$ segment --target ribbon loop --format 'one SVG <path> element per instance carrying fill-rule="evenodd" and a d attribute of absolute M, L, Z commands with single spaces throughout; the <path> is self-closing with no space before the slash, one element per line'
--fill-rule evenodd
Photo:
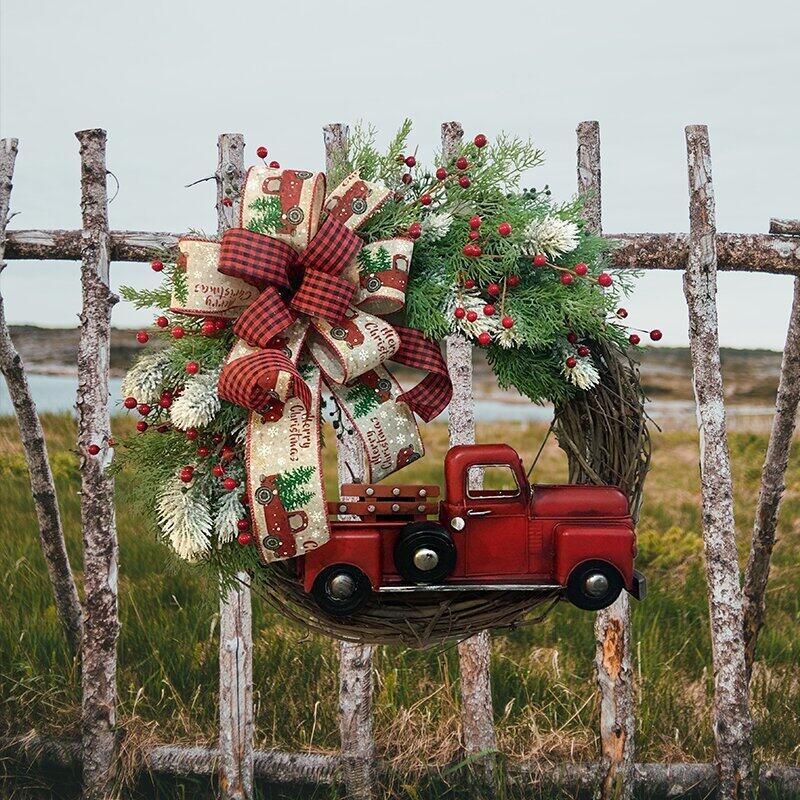
<path fill-rule="evenodd" d="M 331 323 L 336 323 L 343 319 L 352 301 L 356 291 L 355 285 L 341 277 L 311 270 L 305 273 L 301 286 L 291 301 L 291 307 L 294 311 L 314 317 L 319 317 Z"/>
<path fill-rule="evenodd" d="M 298 258 L 296 251 L 288 243 L 272 237 L 241 228 L 231 228 L 223 234 L 220 252 L 218 270 L 221 274 L 240 279 L 259 289 L 263 290 L 270 286 L 286 289 L 291 287 L 289 275 Z"/>
<path fill-rule="evenodd" d="M 234 333 L 252 347 L 267 347 L 275 337 L 291 325 L 297 318 L 287 306 L 275 287 L 268 286 L 261 293 L 239 316 L 234 323 L 233 328 Z"/>

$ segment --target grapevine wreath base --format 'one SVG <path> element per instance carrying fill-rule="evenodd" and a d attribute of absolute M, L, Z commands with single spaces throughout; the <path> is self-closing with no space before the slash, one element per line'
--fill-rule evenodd
<path fill-rule="evenodd" d="M 325 615 L 296 578 L 291 563 L 277 562 L 252 572 L 251 587 L 284 617 L 316 631 L 346 641 L 377 644 L 400 644 L 417 647 L 435 646 L 450 640 L 462 640 L 486 629 L 512 629 L 521 625 L 538 623 L 553 609 L 558 600 L 558 593 L 508 591 L 383 595 L 373 600 L 358 614 L 346 619 Z M 632 515 L 637 518 L 650 459 L 650 435 L 636 363 L 618 346 L 593 344 L 599 361 L 600 382 L 592 392 L 580 394 L 556 408 L 553 427 L 558 443 L 567 454 L 570 483 L 618 484 L 628 496 Z"/>

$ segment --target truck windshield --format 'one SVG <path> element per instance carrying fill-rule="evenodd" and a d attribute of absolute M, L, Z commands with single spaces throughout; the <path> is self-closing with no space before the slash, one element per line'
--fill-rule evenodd
<path fill-rule="evenodd" d="M 487 465 L 475 465 L 469 468 L 467 476 L 467 496 L 472 499 L 511 498 L 520 495 L 520 488 L 515 473 L 508 464 L 489 464 Z"/>

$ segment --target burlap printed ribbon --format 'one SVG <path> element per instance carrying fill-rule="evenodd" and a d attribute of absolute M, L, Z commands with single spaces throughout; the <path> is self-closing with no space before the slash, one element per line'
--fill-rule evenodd
<path fill-rule="evenodd" d="M 376 482 L 420 457 L 425 452 L 413 412 L 427 421 L 439 414 L 449 402 L 453 390 L 438 346 L 414 330 L 391 325 L 375 314 L 394 312 L 403 306 L 413 242 L 405 237 L 364 244 L 355 231 L 388 200 L 389 190 L 350 174 L 326 199 L 324 173 L 254 167 L 248 172 L 243 193 L 240 227 L 227 231 L 220 242 L 188 237 L 180 240 L 178 267 L 185 270 L 185 280 L 176 279 L 172 310 L 179 313 L 235 319 L 233 329 L 239 339 L 230 352 L 218 383 L 221 398 L 250 409 L 247 437 L 247 489 L 260 556 L 264 562 L 290 557 L 323 544 L 330 536 L 320 456 L 319 407 L 323 385 L 329 389 L 365 447 L 367 480 Z M 404 392 L 385 364 L 390 360 L 428 373 L 413 389 Z"/>

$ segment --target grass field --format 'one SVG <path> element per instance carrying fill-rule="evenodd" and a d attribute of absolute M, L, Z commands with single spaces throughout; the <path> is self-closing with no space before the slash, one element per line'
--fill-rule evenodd
<path fill-rule="evenodd" d="M 639 531 L 639 564 L 648 576 L 650 594 L 645 604 L 634 603 L 633 640 L 638 698 L 637 760 L 646 761 L 707 760 L 713 756 L 710 711 L 712 676 L 700 528 L 696 434 L 684 432 L 658 433 Z M 167 554 L 127 501 L 131 484 L 147 476 L 125 474 L 117 482 L 117 515 L 120 543 L 120 722 L 127 736 L 126 750 L 133 752 L 140 743 L 160 741 L 213 742 L 216 734 L 217 606 L 213 592 Z M 0 735 L 37 732 L 62 737 L 78 736 L 79 678 L 60 631 L 41 554 L 24 461 L 14 419 L 0 419 L 0 573 L 3 589 L 0 618 Z M 592 662 L 594 651 L 592 615 L 560 604 L 545 622 L 495 638 L 492 665 L 495 716 L 501 750 L 512 758 L 589 759 L 597 756 L 597 712 Z M 257 745 L 309 751 L 337 749 L 336 644 L 287 625 L 256 601 L 254 610 L 256 733 Z M 767 625 L 760 642 L 753 689 L 758 761 L 800 762 L 800 578 L 798 522 L 800 507 L 800 452 L 792 455 L 769 589 Z M 459 756 L 457 659 L 453 647 L 425 652 L 385 647 L 376 654 L 376 733 L 380 753 L 400 767 L 447 762 Z M 73 567 L 81 577 L 78 482 L 74 421 L 65 414 L 44 419 Z M 735 502 L 742 564 L 746 554 L 767 438 L 738 433 L 731 437 L 735 485 Z M 545 430 L 540 425 L 479 425 L 479 441 L 509 441 L 529 464 Z M 428 456 L 404 472 L 405 481 L 439 482 L 447 431 L 441 424 L 427 427 Z M 557 482 L 564 477 L 564 458 L 551 440 L 535 474 L 537 482 Z M 335 476 L 333 435 L 327 436 L 327 475 Z M 118 434 L 130 423 L 116 420 Z"/>

